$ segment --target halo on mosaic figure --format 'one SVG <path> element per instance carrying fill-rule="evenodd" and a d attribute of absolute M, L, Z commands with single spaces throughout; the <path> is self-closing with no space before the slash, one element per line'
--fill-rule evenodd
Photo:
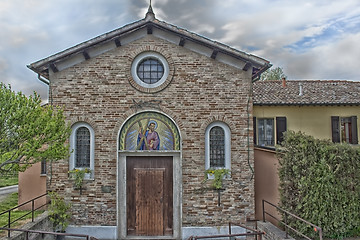
<path fill-rule="evenodd" d="M 154 130 L 156 130 L 158 126 L 158 123 L 154 120 L 150 120 L 148 124 L 148 128 L 150 125 L 151 124 L 153 123 L 155 125 Z"/>

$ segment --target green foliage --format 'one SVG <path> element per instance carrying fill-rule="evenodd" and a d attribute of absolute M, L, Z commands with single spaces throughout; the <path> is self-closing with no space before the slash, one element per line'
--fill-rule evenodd
<path fill-rule="evenodd" d="M 48 212 L 50 219 L 53 223 L 55 230 L 62 232 L 66 232 L 65 231 L 69 223 L 71 216 L 71 215 L 70 211 L 71 207 L 70 203 L 66 203 L 63 197 L 54 192 L 49 193 L 49 194 L 51 201 L 51 203 L 48 209 Z"/>
<path fill-rule="evenodd" d="M 287 77 L 283 71 L 284 70 L 280 67 L 275 67 L 277 68 L 273 68 L 267 69 L 263 74 L 262 72 L 260 80 L 264 81 L 269 80 L 281 80 L 283 78 L 287 78 Z"/>
<path fill-rule="evenodd" d="M 335 144 L 329 141 L 315 139 L 300 132 L 296 133 L 288 130 L 285 135 L 283 146 L 277 150 L 280 164 L 279 173 L 280 181 L 281 207 L 318 226 L 322 227 L 325 237 L 340 239 L 347 236 L 360 234 L 360 148 L 347 144 Z M 315 239 L 317 234 L 309 227 L 290 219 L 291 225 L 305 234 Z"/>
<path fill-rule="evenodd" d="M 74 187 L 78 189 L 82 187 L 83 182 L 85 174 L 86 173 L 91 173 L 91 170 L 87 168 L 83 169 L 74 169 L 70 171 L 69 172 L 69 173 L 74 180 Z"/>
<path fill-rule="evenodd" d="M 69 137 L 71 132 L 70 128 L 65 122 L 65 118 L 61 109 L 52 107 L 51 105 L 41 106 L 41 99 L 35 92 L 33 96 L 27 97 L 20 92 L 16 93 L 2 83 L 0 84 L 0 172 L 11 171 L 25 171 L 27 167 L 37 162 L 44 160 L 58 160 L 67 157 L 69 153 L 68 147 L 64 144 Z"/>
<path fill-rule="evenodd" d="M 208 176 L 214 176 L 214 178 L 211 186 L 215 189 L 222 189 L 223 185 L 222 182 L 224 177 L 230 176 L 230 171 L 227 169 L 222 169 L 224 168 L 218 169 L 212 169 L 212 168 L 205 171 L 205 181 L 208 180 Z"/>

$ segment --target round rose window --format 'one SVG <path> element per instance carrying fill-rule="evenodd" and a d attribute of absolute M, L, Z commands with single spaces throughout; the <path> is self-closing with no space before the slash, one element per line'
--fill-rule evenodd
<path fill-rule="evenodd" d="M 154 52 L 144 52 L 136 56 L 132 63 L 131 69 L 131 73 L 132 77 L 136 83 L 142 87 L 147 88 L 156 88 L 163 84 L 166 80 L 169 74 L 169 65 L 165 58 L 161 54 Z"/>
<path fill-rule="evenodd" d="M 164 74 L 164 67 L 162 63 L 157 59 L 152 57 L 142 60 L 137 67 L 137 75 L 141 81 L 147 84 L 152 84 L 156 83 L 161 79 Z"/>

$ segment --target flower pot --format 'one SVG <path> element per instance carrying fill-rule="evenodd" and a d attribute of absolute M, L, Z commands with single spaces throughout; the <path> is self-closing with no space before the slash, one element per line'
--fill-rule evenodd
<path fill-rule="evenodd" d="M 65 236 L 63 235 L 56 235 L 56 240 L 65 240 Z"/>
<path fill-rule="evenodd" d="M 63 235 L 56 235 L 55 238 L 57 240 L 65 240 L 65 237 L 67 236 Z M 65 233 L 67 232 L 63 231 L 57 230 L 56 233 Z"/>

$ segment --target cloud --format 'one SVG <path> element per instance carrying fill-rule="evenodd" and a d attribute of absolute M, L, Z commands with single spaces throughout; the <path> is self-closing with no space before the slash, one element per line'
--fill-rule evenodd
<path fill-rule="evenodd" d="M 357 34 L 360 30 L 360 14 L 357 1 L 339 1 L 296 1 L 256 1 L 262 6 L 257 8 L 246 6 L 247 12 L 236 15 L 222 27 L 223 33 L 219 40 L 233 46 L 270 60 L 274 65 L 283 67 L 286 74 L 291 78 L 310 79 L 356 79 L 356 71 L 349 71 L 349 67 L 359 66 L 359 61 L 353 59 L 359 48 L 356 44 L 358 40 Z"/>
<path fill-rule="evenodd" d="M 279 0 L 228 0 L 224 1 L 208 0 L 153 0 L 152 5 L 157 18 L 233 47 L 270 60 L 273 65 L 282 67 L 290 79 L 359 79 L 358 72 L 360 50 L 358 44 L 360 40 L 360 10 L 357 0 L 330 1 L 326 0 L 301 0 L 297 1 Z M 34 89 L 46 97 L 47 87 L 37 79 L 37 75 L 28 69 L 26 65 L 134 21 L 144 18 L 149 6 L 149 0 L 44 0 L 0 0 L 0 27 L 2 34 L 0 41 L 0 81 L 11 83 L 13 88 L 31 94 Z"/>
<path fill-rule="evenodd" d="M 4 75 L 5 72 L 8 68 L 9 67 L 8 64 L 5 59 L 0 58 L 0 75 Z"/>
<path fill-rule="evenodd" d="M 321 75 L 325 76 L 327 78 L 331 78 L 335 75 L 337 79 L 360 80 L 358 74 L 355 70 L 360 66 L 360 59 L 353 56 L 360 56 L 360 48 L 359 44 L 360 40 L 360 33 L 355 34 L 348 34 L 347 36 L 332 44 L 320 46 L 313 49 L 314 55 L 319 56 L 317 57 L 319 66 L 321 66 L 321 72 L 316 69 L 314 74 Z"/>

